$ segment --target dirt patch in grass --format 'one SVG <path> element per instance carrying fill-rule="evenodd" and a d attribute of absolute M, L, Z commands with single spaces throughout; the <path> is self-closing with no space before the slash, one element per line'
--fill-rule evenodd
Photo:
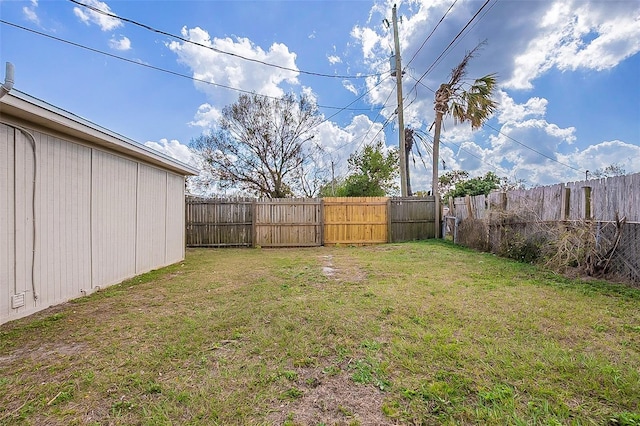
<path fill-rule="evenodd" d="M 359 264 L 355 259 L 343 256 L 336 256 L 329 254 L 320 257 L 322 273 L 325 277 L 342 282 L 358 283 L 366 279 L 366 273 L 361 268 Z"/>
<path fill-rule="evenodd" d="M 284 424 L 288 421 L 296 425 L 316 425 L 320 424 L 333 425 L 347 425 L 351 424 L 370 425 L 394 425 L 383 413 L 381 409 L 385 396 L 384 392 L 372 386 L 354 383 L 346 373 L 330 376 L 319 370 L 307 370 L 299 373 L 299 378 L 296 382 L 296 387 L 300 392 L 294 401 L 281 403 L 275 412 L 270 414 L 269 421 L 273 424 Z"/>

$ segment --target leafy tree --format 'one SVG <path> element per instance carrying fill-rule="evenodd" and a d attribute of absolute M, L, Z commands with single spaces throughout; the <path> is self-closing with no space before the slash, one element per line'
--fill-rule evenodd
<path fill-rule="evenodd" d="M 452 197 L 454 198 L 468 195 L 472 196 L 479 195 L 487 195 L 492 191 L 499 188 L 503 179 L 502 179 L 492 172 L 487 172 L 484 176 L 467 179 L 456 182 L 454 186 L 445 195 L 445 199 Z"/>
<path fill-rule="evenodd" d="M 462 197 L 468 195 L 472 196 L 477 195 L 487 195 L 492 191 L 498 189 L 502 191 L 507 191 L 524 188 L 524 181 L 520 180 L 511 180 L 505 177 L 498 177 L 494 172 L 489 172 L 482 176 L 473 178 L 469 178 L 469 172 L 462 170 L 454 170 L 443 174 L 439 178 L 439 184 L 440 194 L 444 197 L 445 203 L 448 202 L 449 197 Z"/>
<path fill-rule="evenodd" d="M 590 177 L 595 179 L 606 178 L 616 176 L 621 176 L 626 174 L 625 169 L 618 163 L 613 163 L 602 169 L 597 169 L 590 173 Z"/>
<path fill-rule="evenodd" d="M 399 175 L 398 164 L 398 154 L 397 149 L 392 148 L 387 151 L 381 141 L 375 144 L 365 145 L 361 151 L 352 154 L 347 161 L 350 173 L 346 178 L 331 185 L 326 185 L 320 193 L 324 196 L 332 196 L 335 189 L 335 196 L 348 197 L 384 196 L 398 190 L 395 181 Z"/>
<path fill-rule="evenodd" d="M 491 115 L 495 111 L 497 104 L 492 98 L 496 85 L 496 74 L 490 74 L 475 80 L 468 90 L 463 90 L 463 86 L 467 65 L 477 51 L 482 45 L 482 43 L 466 54 L 462 61 L 452 71 L 448 82 L 441 84 L 435 95 L 435 108 L 436 114 L 434 124 L 435 128 L 433 148 L 433 170 L 432 183 L 434 193 L 439 194 L 438 185 L 438 159 L 440 136 L 443 117 L 449 114 L 453 115 L 454 123 L 470 122 L 473 130 L 479 128 Z M 436 222 L 439 222 L 439 200 L 436 196 Z M 438 227 L 436 227 L 436 237 L 438 237 Z"/>
<path fill-rule="evenodd" d="M 438 188 L 441 196 L 444 196 L 445 203 L 448 199 L 447 194 L 455 188 L 457 184 L 466 180 L 469 178 L 469 172 L 462 170 L 453 170 L 442 174 L 444 175 L 439 176 L 439 186 Z"/>
<path fill-rule="evenodd" d="M 321 178 L 314 163 L 314 155 L 319 148 L 313 146 L 314 129 L 321 121 L 315 102 L 305 95 L 299 98 L 291 94 L 276 99 L 255 95 L 241 94 L 236 102 L 224 108 L 216 129 L 207 135 L 203 135 L 191 141 L 190 147 L 202 158 L 205 169 L 222 189 L 235 188 L 262 196 L 278 198 L 301 194 L 310 196 L 319 189 Z"/>

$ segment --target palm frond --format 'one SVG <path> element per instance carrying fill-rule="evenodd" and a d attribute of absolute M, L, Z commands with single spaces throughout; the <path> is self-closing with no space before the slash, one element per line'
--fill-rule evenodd
<path fill-rule="evenodd" d="M 466 68 L 470 60 L 474 57 L 478 50 L 482 48 L 486 43 L 486 39 L 480 43 L 473 49 L 467 52 L 464 57 L 462 61 L 453 69 L 451 73 L 449 82 L 449 86 L 453 87 L 457 87 L 466 75 Z"/>

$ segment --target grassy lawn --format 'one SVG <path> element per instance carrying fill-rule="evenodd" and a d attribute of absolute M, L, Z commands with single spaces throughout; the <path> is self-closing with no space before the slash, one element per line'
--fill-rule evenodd
<path fill-rule="evenodd" d="M 138 277 L 85 298 L 0 327 L 0 424 L 66 425 L 70 424 L 123 425 L 204 424 L 329 425 L 440 424 L 640 424 L 640 290 L 600 282 L 563 279 L 529 266 L 435 241 L 353 248 L 189 250 L 185 262 Z"/>

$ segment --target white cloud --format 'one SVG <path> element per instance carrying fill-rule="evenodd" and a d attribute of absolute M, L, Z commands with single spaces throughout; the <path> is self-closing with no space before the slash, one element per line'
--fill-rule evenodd
<path fill-rule="evenodd" d="M 523 51 L 515 57 L 513 72 L 504 87 L 516 89 L 531 89 L 535 79 L 554 67 L 562 71 L 584 69 L 599 71 L 612 68 L 625 59 L 640 52 L 640 6 L 631 2 L 567 2 L 563 0 L 552 4 L 543 18 L 537 25 L 537 32 Z"/>
<path fill-rule="evenodd" d="M 317 94 L 313 91 L 311 87 L 306 86 L 302 86 L 302 95 L 306 96 L 309 100 L 317 104 L 318 100 L 317 98 Z"/>
<path fill-rule="evenodd" d="M 215 107 L 208 103 L 200 105 L 194 117 L 194 120 L 189 123 L 189 125 L 194 126 L 202 127 L 206 129 L 210 129 L 214 127 L 217 122 L 221 117 L 221 111 Z"/>
<path fill-rule="evenodd" d="M 358 91 L 351 81 L 347 80 L 343 80 L 342 83 L 343 87 L 355 95 L 358 95 Z"/>
<path fill-rule="evenodd" d="M 560 160 L 572 164 L 576 164 L 581 169 L 593 171 L 597 169 L 603 169 L 612 164 L 618 164 L 628 173 L 635 173 L 640 172 L 640 164 L 637 160 L 640 156 L 640 146 L 627 143 L 617 140 L 605 141 L 595 145 L 592 145 L 583 150 L 577 150 L 565 155 L 559 155 Z M 581 172 L 576 178 L 582 180 L 584 176 Z"/>
<path fill-rule="evenodd" d="M 381 132 L 382 123 L 374 123 L 365 115 L 356 115 L 347 126 L 341 127 L 330 121 L 324 122 L 317 128 L 317 141 L 324 151 L 324 163 L 320 166 L 330 167 L 332 159 L 336 165 L 336 175 L 344 175 L 347 171 L 347 160 L 351 154 L 365 145 L 380 140 L 385 141 L 385 137 L 384 132 Z"/>
<path fill-rule="evenodd" d="M 192 71 L 194 78 L 209 82 L 255 92 L 259 94 L 276 97 L 282 96 L 285 92 L 281 86 L 284 83 L 295 85 L 299 84 L 297 77 L 300 73 L 245 60 L 238 57 L 213 51 L 207 47 L 264 62 L 295 70 L 297 69 L 295 62 L 296 54 L 289 51 L 288 47 L 281 43 L 273 43 L 266 51 L 252 43 L 250 39 L 241 37 L 231 38 L 217 38 L 211 39 L 207 31 L 198 27 L 190 29 L 183 27 L 182 36 L 188 40 L 207 46 L 204 47 L 184 42 L 173 41 L 167 44 L 168 48 L 178 56 L 179 62 L 189 67 Z M 237 99 L 237 92 L 208 84 L 196 82 L 196 87 L 216 100 L 217 105 L 229 104 Z"/>
<path fill-rule="evenodd" d="M 124 36 L 123 36 L 119 39 L 117 39 L 114 35 L 109 41 L 109 46 L 113 49 L 121 51 L 126 51 L 131 49 L 131 44 L 130 39 Z"/>
<path fill-rule="evenodd" d="M 342 61 L 340 57 L 336 55 L 329 55 L 327 58 L 330 64 L 334 65 L 338 63 L 341 63 Z"/>
<path fill-rule="evenodd" d="M 537 117 L 542 117 L 546 114 L 547 100 L 543 98 L 535 97 L 528 99 L 526 103 L 522 104 L 516 104 L 512 98 L 505 92 L 501 90 L 498 90 L 495 97 L 498 104 L 497 119 L 501 123 L 520 121 L 530 116 Z"/>
<path fill-rule="evenodd" d="M 116 28 L 123 26 L 122 22 L 119 19 L 104 15 L 88 8 L 74 7 L 74 14 L 83 22 L 88 25 L 92 23 L 98 25 L 102 31 L 110 31 Z M 94 7 L 104 12 L 112 13 L 110 7 L 104 2 L 97 0 L 85 0 L 84 3 Z"/>
<path fill-rule="evenodd" d="M 355 26 L 352 30 L 351 36 L 356 39 L 361 43 L 363 55 L 365 59 L 372 59 L 376 57 L 377 53 L 375 49 L 386 39 L 386 37 L 379 35 L 374 29 L 366 27 Z"/>
<path fill-rule="evenodd" d="M 31 0 L 31 2 L 30 6 L 24 6 L 22 10 L 24 15 L 25 15 L 26 19 L 38 25 L 40 24 L 40 20 L 36 11 L 36 10 L 38 6 L 38 0 Z"/>
<path fill-rule="evenodd" d="M 196 166 L 197 164 L 191 151 L 187 146 L 182 144 L 177 140 L 168 140 L 164 138 L 157 142 L 151 141 L 147 141 L 144 145 L 162 153 L 183 163 Z"/>

